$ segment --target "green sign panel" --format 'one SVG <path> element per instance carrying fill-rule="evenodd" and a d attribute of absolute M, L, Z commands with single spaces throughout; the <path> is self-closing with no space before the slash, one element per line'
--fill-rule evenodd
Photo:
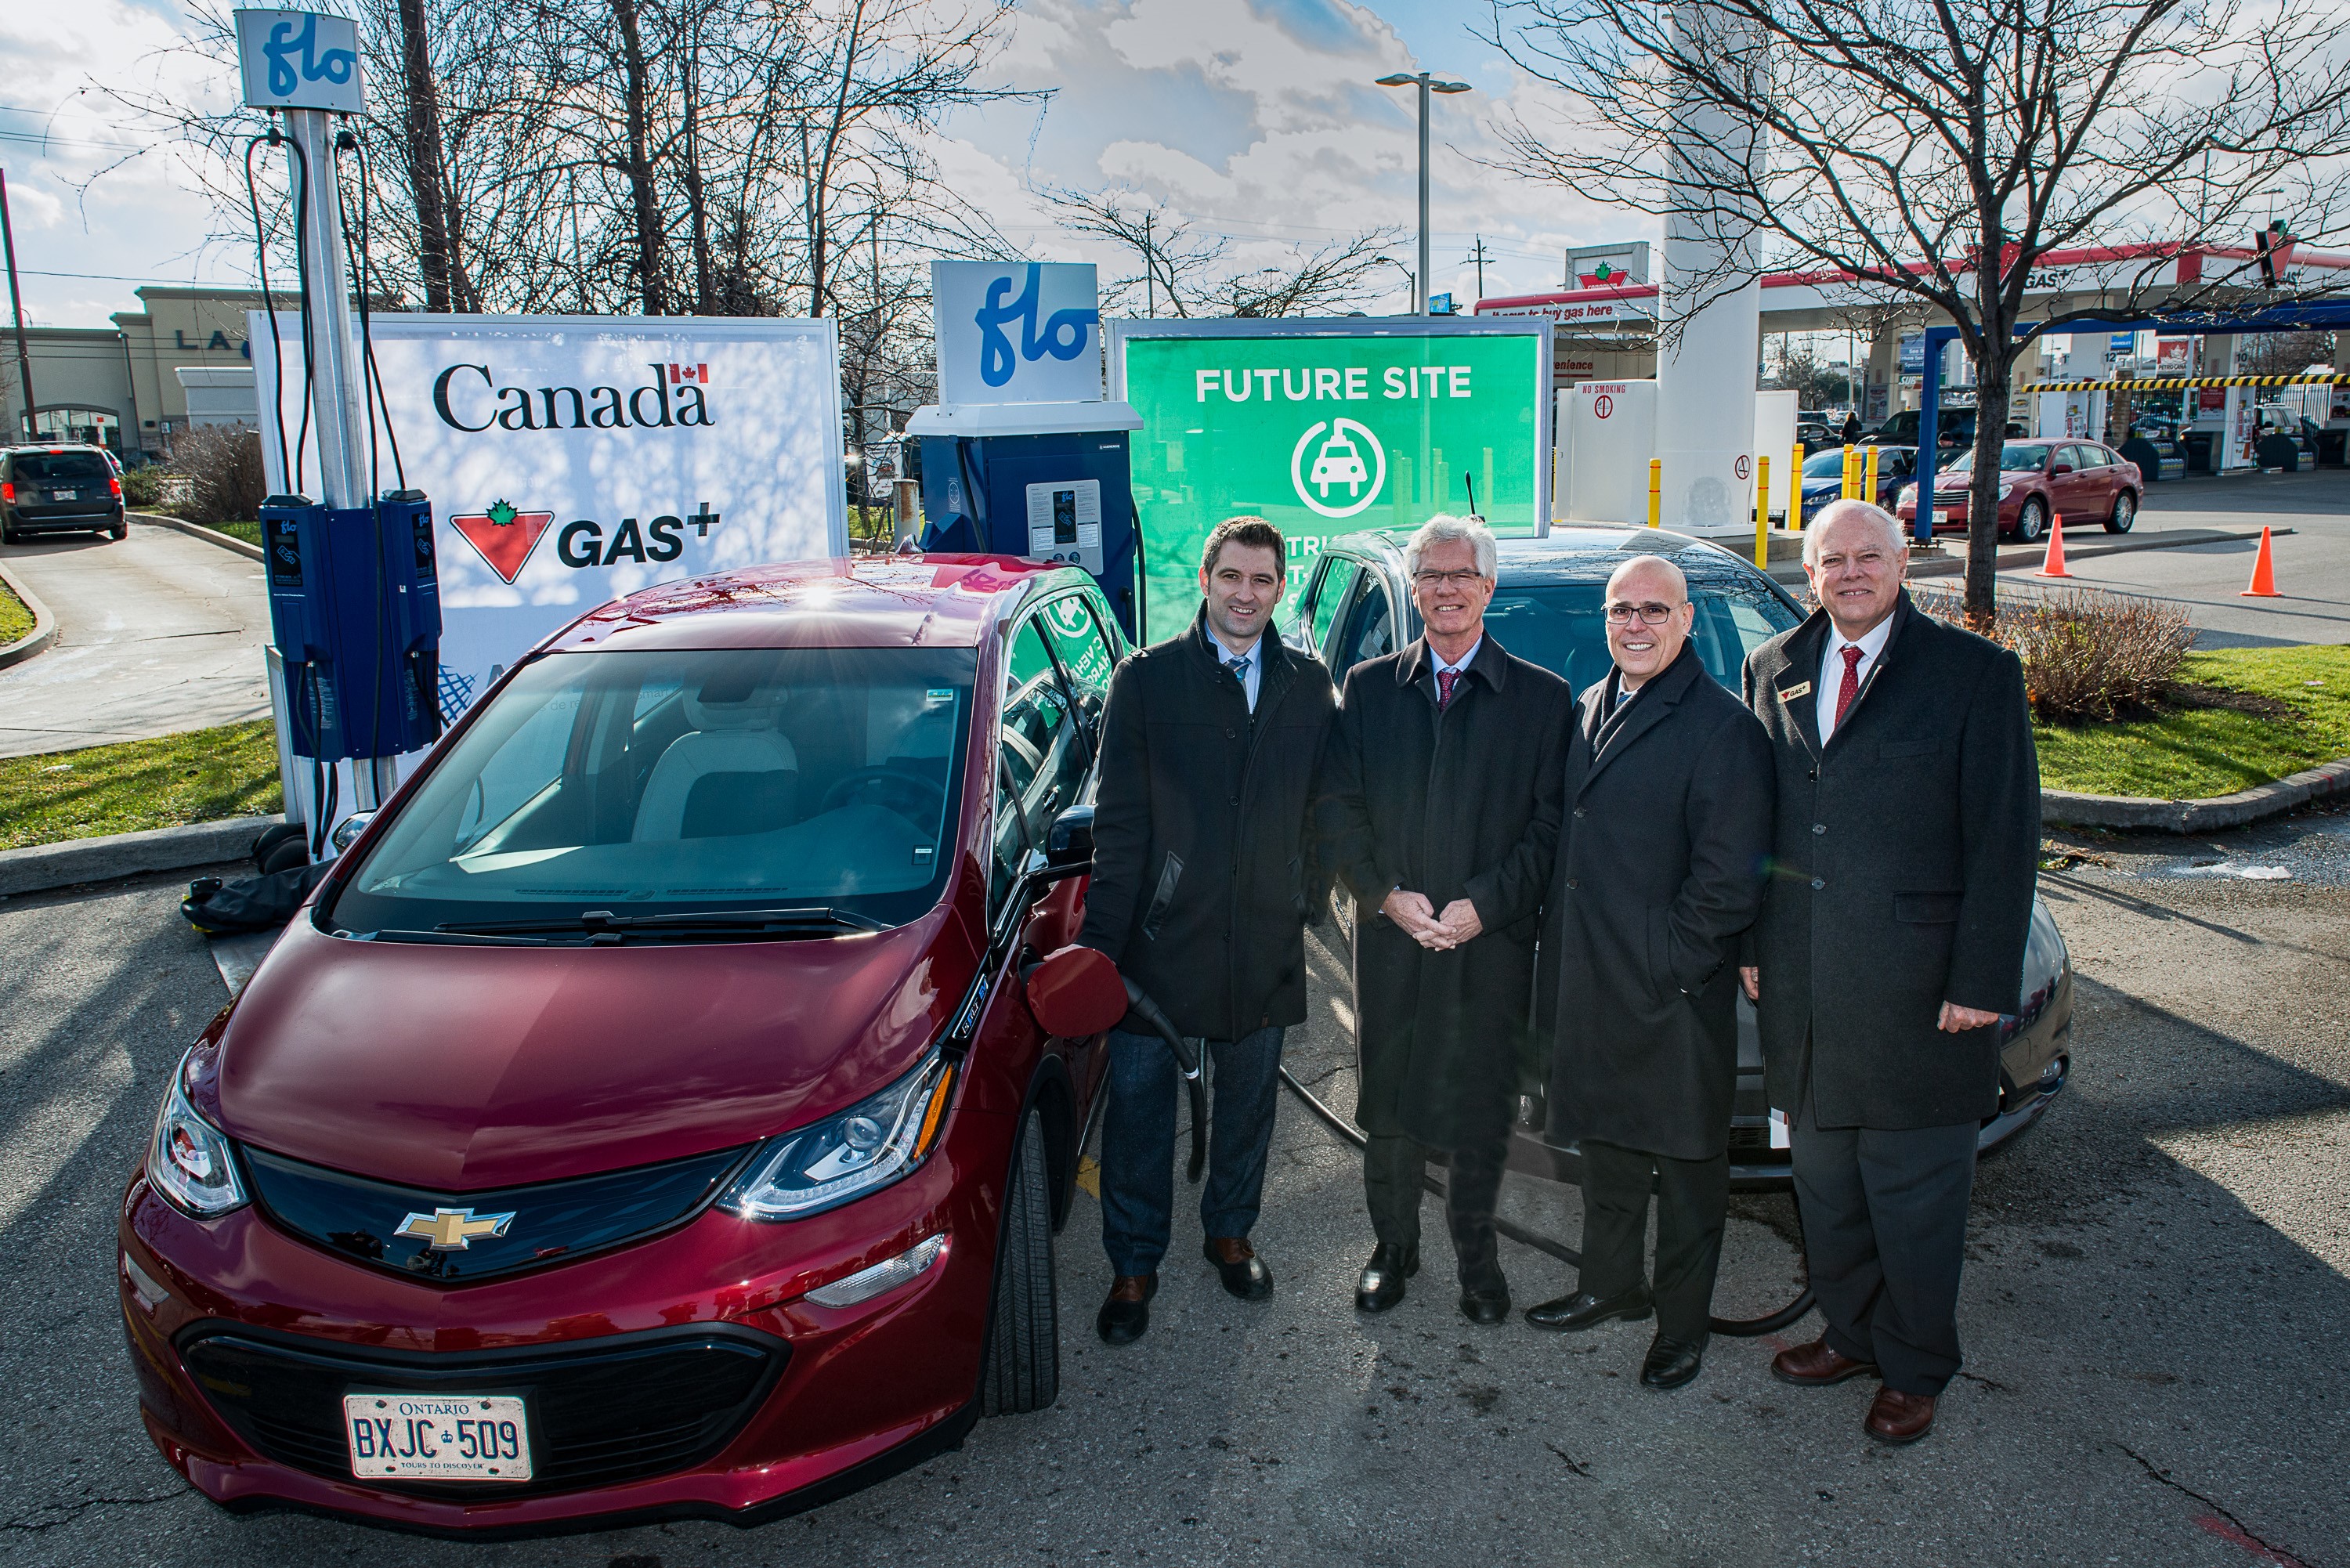
<path fill-rule="evenodd" d="M 1472 483 L 1477 511 L 1500 533 L 1534 533 L 1544 504 L 1548 355 L 1539 328 L 1425 331 L 1392 327 L 1232 335 L 1222 323 L 1203 331 L 1118 324 L 1119 392 L 1144 418 L 1131 442 L 1133 493 L 1144 535 L 1150 641 L 1179 633 L 1197 612 L 1200 551 L 1213 524 L 1232 514 L 1260 514 L 1280 526 L 1289 547 L 1287 618 L 1325 540 L 1362 530 L 1413 527 L 1437 513 L 1468 513 Z"/>

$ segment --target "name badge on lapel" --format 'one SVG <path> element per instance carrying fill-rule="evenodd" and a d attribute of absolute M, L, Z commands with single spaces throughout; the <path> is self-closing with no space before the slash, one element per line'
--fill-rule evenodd
<path fill-rule="evenodd" d="M 1813 683 L 1807 680 L 1780 690 L 1779 694 L 1784 701 L 1790 701 L 1810 694 L 1813 690 Z"/>

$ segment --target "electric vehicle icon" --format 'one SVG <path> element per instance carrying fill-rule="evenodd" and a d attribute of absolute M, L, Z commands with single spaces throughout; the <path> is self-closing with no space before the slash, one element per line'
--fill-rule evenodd
<path fill-rule="evenodd" d="M 1300 437 L 1292 451 L 1292 480 L 1298 499 L 1314 513 L 1329 517 L 1347 517 L 1363 512 L 1379 497 L 1387 474 L 1386 452 L 1377 434 L 1360 421 L 1341 417 L 1326 421 L 1316 421 Z"/>
<path fill-rule="evenodd" d="M 1359 494 L 1361 487 L 1367 480 L 1367 472 L 1359 452 L 1343 433 L 1334 433 L 1322 446 L 1315 459 L 1308 482 L 1316 486 L 1326 500 L 1332 484 L 1347 484 L 1350 498 Z"/>
<path fill-rule="evenodd" d="M 202 1493 L 236 1511 L 281 1504 L 436 1532 L 556 1530 L 619 1518 L 704 1517 L 744 1525 L 801 1510 L 957 1447 L 980 1416 L 1045 1408 L 1058 1393 L 1054 1250 L 1109 1054 L 1098 1018 L 1036 1011 L 1029 993 L 1082 924 L 1098 730 L 1108 672 L 1128 649 L 1097 585 L 1082 571 L 993 556 L 786 563 L 670 582 L 590 611 L 505 670 L 342 852 L 326 883 L 164 1083 L 157 1130 L 121 1207 L 116 1275 L 141 1412 L 158 1449 Z M 387 1399 L 411 1420 L 404 1440 L 381 1429 Z"/>

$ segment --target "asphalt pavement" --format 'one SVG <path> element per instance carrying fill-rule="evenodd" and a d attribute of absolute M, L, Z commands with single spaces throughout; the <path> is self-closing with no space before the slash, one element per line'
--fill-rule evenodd
<path fill-rule="evenodd" d="M 0 549 L 10 566 L 57 617 L 58 638 L 45 652 L 0 673 L 0 756 L 24 755 L 167 734 L 264 717 L 270 711 L 264 654 L 270 626 L 262 564 L 205 542 L 133 518 L 121 542 L 81 535 L 48 536 Z"/>
<path fill-rule="evenodd" d="M 188 1491 L 140 1428 L 113 1300 L 112 1214 L 172 1063 L 227 993 L 209 954 L 173 913 L 174 881 L 0 902 L 0 1119 L 15 1156 L 0 1179 L 0 1231 L 16 1260 L 0 1348 L 12 1418 L 0 1425 L 0 1521 L 10 1561 L 58 1565 L 400 1563 L 642 1568 L 796 1563 L 1738 1564 L 1983 1563 L 2350 1566 L 2350 815 L 2313 814 L 2210 839 L 2086 836 L 2043 884 L 2079 966 L 2073 1079 L 2044 1119 L 1980 1172 L 1961 1318 L 1969 1360 L 1929 1438 L 1894 1451 L 1861 1434 L 1868 1385 L 1797 1391 L 1768 1378 L 1773 1341 L 1715 1341 L 1700 1378 L 1670 1395 L 1635 1383 L 1649 1324 L 1563 1338 L 1458 1317 L 1439 1211 L 1426 1209 L 1429 1264 L 1395 1313 L 1361 1319 L 1348 1299 L 1369 1240 L 1354 1152 L 1284 1096 L 1258 1242 L 1278 1282 L 1269 1303 L 1228 1299 L 1198 1257 L 1197 1213 L 1180 1210 L 1149 1335 L 1123 1351 L 1100 1346 L 1089 1325 L 1107 1277 L 1095 1201 L 1081 1197 L 1060 1244 L 1063 1391 L 1054 1410 L 982 1423 L 962 1450 L 810 1514 L 751 1532 L 700 1522 L 487 1546 L 409 1539 L 303 1515 L 228 1516 Z M 1717 1312 L 1756 1315 L 1794 1295 L 1801 1270 L 1791 1204 L 1771 1196 L 1736 1199 Z M 1316 950 L 1312 1023 L 1292 1035 L 1291 1064 L 1343 1105 L 1352 1099 L 1344 975 Z M 1513 1216 L 1573 1244 L 1580 1226 L 1573 1191 L 1513 1175 L 1503 1192 Z M 1522 1305 L 1572 1285 L 1553 1260 L 1504 1241 L 1503 1262 Z"/>

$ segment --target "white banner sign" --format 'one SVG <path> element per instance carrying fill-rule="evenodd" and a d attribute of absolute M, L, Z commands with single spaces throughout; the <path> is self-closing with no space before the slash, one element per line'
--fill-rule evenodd
<path fill-rule="evenodd" d="M 837 339 L 832 320 L 379 315 L 372 319 L 375 350 L 408 486 L 426 493 L 433 506 L 443 628 L 440 651 L 442 712 L 453 721 L 499 672 L 546 636 L 599 604 L 652 584 L 763 563 L 847 554 Z M 298 317 L 279 312 L 286 383 L 281 393 L 266 315 L 249 314 L 259 407 L 281 403 L 288 438 L 298 441 L 303 402 Z M 272 489 L 286 490 L 276 424 L 265 422 L 262 442 Z M 296 488 L 316 499 L 321 487 L 314 441 Z M 389 441 L 379 447 L 377 490 L 397 488 Z"/>

